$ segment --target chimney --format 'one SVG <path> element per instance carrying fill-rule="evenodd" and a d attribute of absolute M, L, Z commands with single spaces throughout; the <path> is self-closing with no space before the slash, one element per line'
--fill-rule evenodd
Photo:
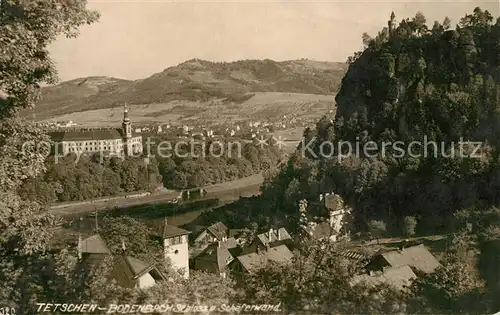
<path fill-rule="evenodd" d="M 323 201 L 323 194 L 320 194 L 319 197 L 319 201 Z"/>
<path fill-rule="evenodd" d="M 281 240 L 281 236 L 280 229 L 278 229 L 277 232 L 277 238 L 279 242 Z"/>

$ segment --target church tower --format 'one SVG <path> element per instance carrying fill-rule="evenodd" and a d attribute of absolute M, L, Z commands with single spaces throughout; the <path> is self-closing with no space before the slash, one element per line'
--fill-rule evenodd
<path fill-rule="evenodd" d="M 128 108 L 126 103 L 124 106 L 124 116 L 122 124 L 123 134 L 123 139 L 124 151 L 125 155 L 131 155 L 132 153 L 132 128 L 130 119 L 128 115 Z"/>

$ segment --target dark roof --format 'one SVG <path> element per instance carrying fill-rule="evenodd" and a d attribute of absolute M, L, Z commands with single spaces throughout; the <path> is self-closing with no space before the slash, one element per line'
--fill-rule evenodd
<path fill-rule="evenodd" d="M 229 229 L 228 234 L 229 237 L 233 237 L 237 238 L 241 236 L 243 234 L 247 232 L 250 232 L 250 230 L 245 228 L 246 229 Z"/>
<path fill-rule="evenodd" d="M 207 227 L 207 229 L 213 236 L 219 240 L 222 240 L 223 237 L 227 237 L 228 235 L 228 229 L 223 223 L 219 221 Z"/>
<path fill-rule="evenodd" d="M 164 224 L 160 226 L 154 229 L 152 229 L 156 232 L 154 234 L 159 237 L 161 237 L 164 239 L 182 235 L 186 235 L 191 233 L 191 232 L 178 227 L 166 224 Z"/>
<path fill-rule="evenodd" d="M 407 265 L 415 268 L 423 272 L 428 273 L 432 273 L 436 268 L 440 266 L 439 262 L 428 250 L 423 244 L 421 244 L 416 246 L 405 248 L 401 250 L 396 250 L 380 254 L 389 264 L 392 267 L 401 267 Z"/>
<path fill-rule="evenodd" d="M 115 257 L 113 273 L 113 277 L 121 286 L 129 288 L 133 288 L 137 283 L 137 279 L 148 272 L 150 272 L 156 266 L 153 264 L 144 262 L 138 259 L 131 256 L 124 255 L 120 255 Z"/>
<path fill-rule="evenodd" d="M 80 249 L 83 255 L 84 254 L 111 254 L 111 253 L 102 238 L 97 234 L 82 240 Z"/>
<path fill-rule="evenodd" d="M 250 253 L 245 255 L 239 256 L 236 258 L 247 271 L 251 272 L 259 269 L 271 262 L 280 263 L 284 263 L 288 262 L 293 258 L 293 254 L 286 245 L 280 245 L 266 250 L 258 253 Z"/>
<path fill-rule="evenodd" d="M 120 128 L 108 128 L 104 129 L 90 129 L 74 130 L 60 131 L 49 133 L 53 141 L 61 142 L 62 141 L 72 141 L 101 140 L 105 140 L 124 139 L 123 130 Z M 132 136 L 135 137 L 141 135 L 133 132 Z"/>
<path fill-rule="evenodd" d="M 395 287 L 400 290 L 409 285 L 412 278 L 413 279 L 417 277 L 409 266 L 401 266 L 399 267 L 394 267 L 385 269 L 384 271 L 373 275 L 366 274 L 354 276 L 351 283 L 354 285 L 363 282 L 369 285 L 376 285 L 384 283 L 393 285 Z"/>
<path fill-rule="evenodd" d="M 211 261 L 217 264 L 218 271 L 223 272 L 227 266 L 234 258 L 229 249 L 237 248 L 238 244 L 234 238 L 230 238 L 223 242 L 217 242 L 208 246 L 203 252 L 198 255 L 195 259 L 198 259 L 207 261 Z"/>
<path fill-rule="evenodd" d="M 288 240 L 291 240 L 291 237 L 285 228 L 281 228 L 276 231 L 277 230 L 272 230 L 271 233 L 267 232 L 257 235 L 257 238 L 262 244 L 266 246 L 276 242 Z M 280 239 L 278 239 L 278 232 L 280 236 Z"/>

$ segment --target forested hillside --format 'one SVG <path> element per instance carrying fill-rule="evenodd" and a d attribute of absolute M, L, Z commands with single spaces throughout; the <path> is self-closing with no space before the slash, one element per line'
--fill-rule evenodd
<path fill-rule="evenodd" d="M 320 192 L 336 191 L 353 207 L 358 232 L 368 231 L 373 221 L 387 224 L 387 235 L 400 235 L 408 218 L 416 218 L 418 234 L 453 233 L 458 248 L 448 250 L 443 269 L 416 284 L 408 305 L 423 313 L 496 312 L 500 306 L 495 297 L 500 293 L 498 267 L 498 246 L 500 235 L 498 231 L 500 184 L 499 146 L 500 92 L 500 18 L 495 22 L 490 12 L 476 8 L 472 14 L 467 15 L 452 29 L 449 18 L 428 28 L 422 13 L 397 23 L 393 13 L 387 26 L 373 38 L 364 35 L 365 50 L 350 57 L 350 65 L 336 99 L 338 106 L 336 117 L 325 117 L 318 122 L 315 130 L 306 130 L 304 137 L 308 147 L 298 150 L 287 166 L 264 185 L 262 204 L 270 204 L 268 211 L 280 211 L 297 221 L 296 203 L 302 198 L 316 199 Z M 347 140 L 353 148 L 362 147 L 371 141 L 378 145 L 378 151 L 346 151 L 325 152 L 324 143 L 337 144 Z M 407 150 L 402 153 L 390 146 L 383 151 L 379 148 L 385 143 L 393 144 L 398 141 Z M 421 144 L 408 151 L 408 145 L 414 141 Z M 425 145 L 436 141 L 436 153 L 433 144 Z"/>

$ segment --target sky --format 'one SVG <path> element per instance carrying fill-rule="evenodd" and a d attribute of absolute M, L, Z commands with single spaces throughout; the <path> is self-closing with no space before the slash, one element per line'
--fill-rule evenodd
<path fill-rule="evenodd" d="M 60 38 L 49 47 L 58 70 L 61 81 L 90 76 L 107 76 L 126 79 L 141 79 L 193 58 L 215 61 L 232 61 L 244 59 L 270 59 L 278 61 L 304 58 L 321 61 L 334 61 L 345 62 L 348 56 L 361 49 L 361 36 L 364 31 L 373 36 L 386 25 L 391 12 L 395 12 L 397 20 L 414 16 L 417 11 L 422 11 L 431 27 L 435 20 L 442 21 L 446 15 L 455 23 L 463 16 L 478 6 L 489 11 L 496 18 L 500 14 L 499 0 L 475 1 L 394 1 L 388 2 L 372 1 L 204 1 L 88 0 L 88 7 L 101 13 L 100 22 L 82 28 L 77 39 Z"/>

